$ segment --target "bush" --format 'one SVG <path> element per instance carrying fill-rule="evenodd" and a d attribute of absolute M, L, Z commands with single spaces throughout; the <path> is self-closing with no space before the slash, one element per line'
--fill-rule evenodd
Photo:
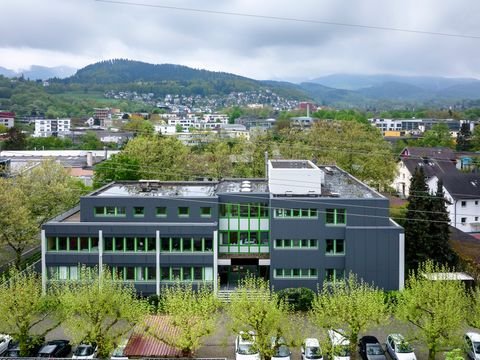
<path fill-rule="evenodd" d="M 465 352 L 460 349 L 455 349 L 447 353 L 445 359 L 448 360 L 464 360 L 464 356 L 463 355 L 464 353 Z"/>
<path fill-rule="evenodd" d="M 398 303 L 398 298 L 400 294 L 400 291 L 385 291 L 384 294 L 384 300 L 385 304 L 389 306 L 394 308 Z"/>
<path fill-rule="evenodd" d="M 292 310 L 297 311 L 309 311 L 312 307 L 312 303 L 315 296 L 315 292 L 308 288 L 288 288 L 280 291 L 278 293 L 280 299 L 283 300 L 292 307 Z"/>

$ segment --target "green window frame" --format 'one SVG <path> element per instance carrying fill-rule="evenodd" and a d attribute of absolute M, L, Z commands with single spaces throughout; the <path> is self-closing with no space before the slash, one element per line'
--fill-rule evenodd
<path fill-rule="evenodd" d="M 346 209 L 339 209 L 335 208 L 333 209 L 326 209 L 325 214 L 325 221 L 327 225 L 345 225 L 346 223 Z"/>
<path fill-rule="evenodd" d="M 126 215 L 126 208 L 124 207 L 104 206 L 102 207 L 94 207 L 94 216 L 97 217 L 125 217 Z"/>
<path fill-rule="evenodd" d="M 318 210 L 315 208 L 275 208 L 274 211 L 274 217 L 282 219 L 318 219 Z"/>
<path fill-rule="evenodd" d="M 159 217 L 167 217 L 167 207 L 163 206 L 161 207 L 156 207 L 156 216 Z"/>
<path fill-rule="evenodd" d="M 311 249 L 313 250 L 318 249 L 318 240 L 316 239 L 274 239 L 276 240 L 272 243 L 274 244 L 274 248 L 279 249 Z"/>
<path fill-rule="evenodd" d="M 213 273 L 213 269 L 210 267 L 188 266 L 162 266 L 160 269 L 160 280 L 168 282 L 176 282 L 178 281 L 183 282 L 206 281 L 213 281 L 213 279 L 207 279 L 207 268 L 209 276 Z"/>
<path fill-rule="evenodd" d="M 274 278 L 283 279 L 289 279 L 293 278 L 298 279 L 316 279 L 318 275 L 317 268 L 276 268 L 274 270 Z"/>
<path fill-rule="evenodd" d="M 181 217 L 189 217 L 190 213 L 190 211 L 189 207 L 178 207 L 178 216 Z"/>
<path fill-rule="evenodd" d="M 210 207 L 200 207 L 200 215 L 201 217 L 205 217 L 210 218 L 212 215 L 212 208 Z"/>
<path fill-rule="evenodd" d="M 144 217 L 145 215 L 145 208 L 143 207 L 133 207 L 133 216 L 136 217 Z"/>
<path fill-rule="evenodd" d="M 260 218 L 262 219 L 269 218 L 269 208 L 268 204 L 260 203 L 229 203 L 225 204 L 219 204 L 219 218 Z"/>
<path fill-rule="evenodd" d="M 328 256 L 341 255 L 345 255 L 345 240 L 343 239 L 326 239 L 326 247 L 325 254 Z"/>
<path fill-rule="evenodd" d="M 325 281 L 329 283 L 334 283 L 345 279 L 345 269 L 328 268 L 326 269 L 325 270 Z"/>
<path fill-rule="evenodd" d="M 165 253 L 169 253 L 171 252 L 176 253 L 209 253 L 213 251 L 213 238 L 209 237 L 162 237 L 160 240 L 160 252 Z"/>

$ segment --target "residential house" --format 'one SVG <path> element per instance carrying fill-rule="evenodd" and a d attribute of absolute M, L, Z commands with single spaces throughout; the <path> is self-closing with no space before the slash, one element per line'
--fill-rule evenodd
<path fill-rule="evenodd" d="M 45 137 L 54 136 L 63 137 L 66 135 L 70 134 L 71 123 L 71 119 L 35 119 L 35 128 L 34 132 L 33 137 Z"/>
<path fill-rule="evenodd" d="M 458 173 L 456 166 L 456 156 L 452 149 L 443 147 L 424 148 L 422 147 L 406 147 L 400 154 L 400 160 L 397 165 L 397 175 L 394 180 L 392 186 L 400 196 L 409 197 L 410 180 L 414 173 L 417 167 L 422 167 L 424 171 L 427 180 L 436 175 L 451 173 Z"/>
<path fill-rule="evenodd" d="M 7 127 L 7 128 L 11 128 L 14 127 L 14 123 L 15 113 L 11 112 L 0 111 L 0 125 L 3 125 Z"/>

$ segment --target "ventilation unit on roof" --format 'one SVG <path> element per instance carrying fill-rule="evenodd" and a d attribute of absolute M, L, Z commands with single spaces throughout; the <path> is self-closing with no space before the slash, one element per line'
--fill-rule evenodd
<path fill-rule="evenodd" d="M 333 169 L 331 167 L 327 166 L 325 167 L 324 168 L 326 173 L 330 175 L 333 174 Z"/>

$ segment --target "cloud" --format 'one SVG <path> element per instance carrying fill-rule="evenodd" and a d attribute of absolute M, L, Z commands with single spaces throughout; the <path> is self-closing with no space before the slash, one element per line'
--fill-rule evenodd
<path fill-rule="evenodd" d="M 227 71 L 260 79 L 308 79 L 331 73 L 390 73 L 415 75 L 480 76 L 480 70 L 476 60 L 480 55 L 480 39 L 469 39 L 335 25 L 315 24 L 303 21 L 287 21 L 256 17 L 213 14 L 209 13 L 107 3 L 91 0 L 47 0 L 40 2 L 33 0 L 18 0 L 3 3 L 0 44 L 0 66 L 17 69 L 33 64 L 48 66 L 66 65 L 80 67 L 99 60 L 114 58 L 127 58 L 157 63 L 177 63 L 219 71 Z M 480 25 L 475 16 L 480 10 L 480 4 L 465 0 L 447 0 L 440 2 L 432 0 L 394 0 L 390 1 L 372 0 L 304 0 L 296 2 L 289 0 L 212 0 L 205 2 L 190 0 L 129 0 L 140 4 L 161 5 L 287 18 L 446 33 L 466 34 L 480 36 Z"/>

